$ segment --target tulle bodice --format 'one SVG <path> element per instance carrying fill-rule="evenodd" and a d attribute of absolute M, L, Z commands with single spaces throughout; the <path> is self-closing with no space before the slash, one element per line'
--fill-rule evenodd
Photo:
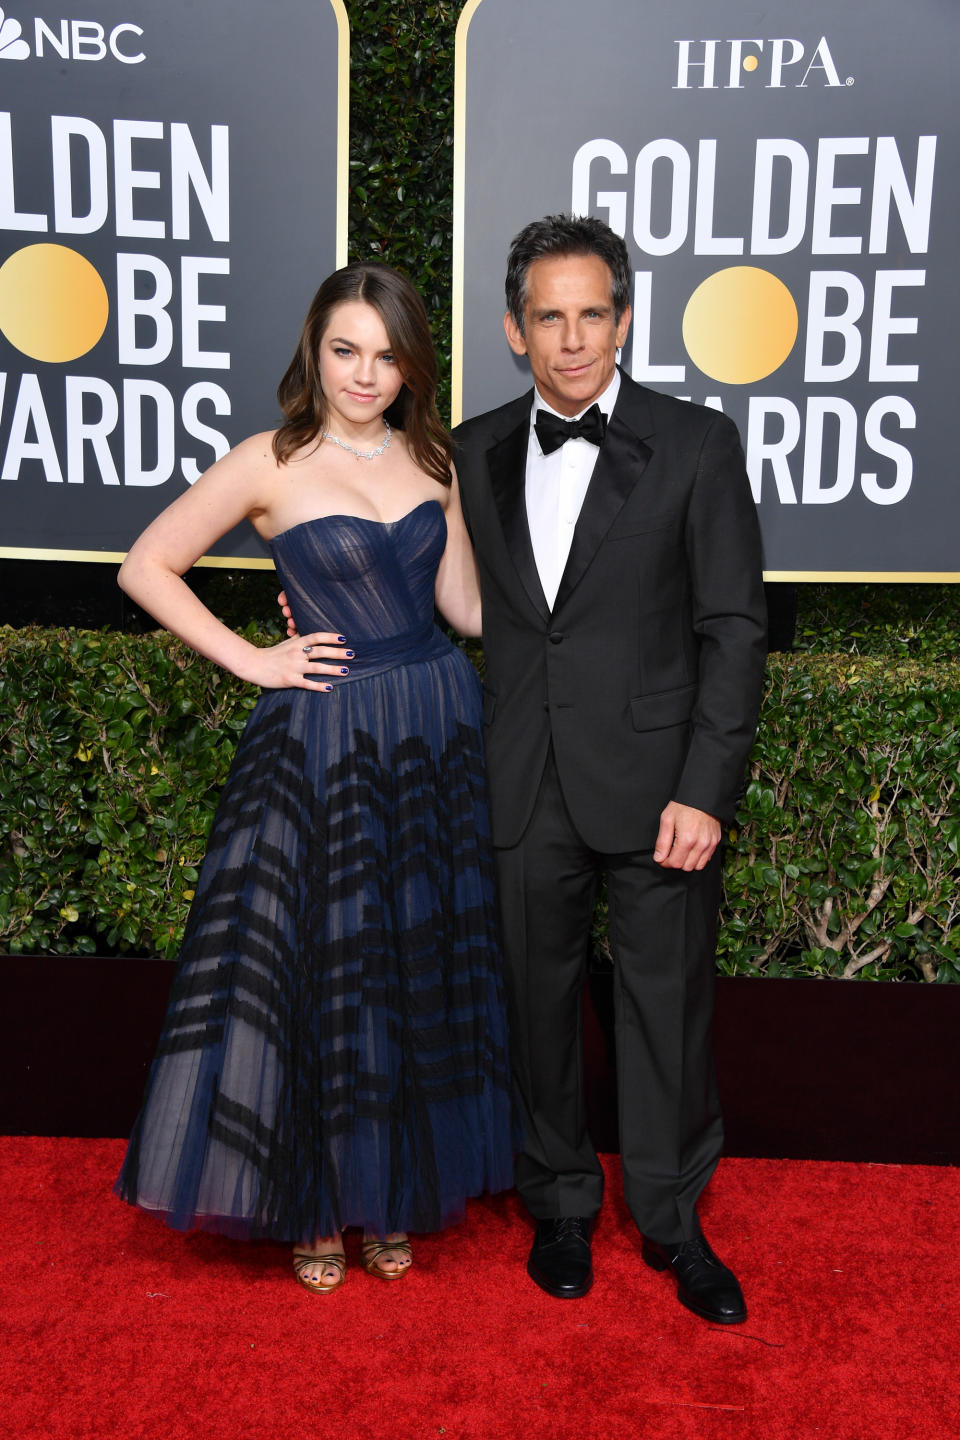
<path fill-rule="evenodd" d="M 349 662 L 351 681 L 412 661 L 434 659 L 450 647 L 450 642 L 434 623 L 434 588 L 437 569 L 446 543 L 446 527 L 443 509 L 437 500 L 424 501 L 394 523 L 347 515 L 334 515 L 306 521 L 276 535 L 270 547 L 300 635 L 322 630 L 344 635 L 357 656 Z"/>

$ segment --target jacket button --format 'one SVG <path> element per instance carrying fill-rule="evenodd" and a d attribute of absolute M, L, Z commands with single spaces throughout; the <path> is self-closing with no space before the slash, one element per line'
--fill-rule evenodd
<path fill-rule="evenodd" d="M 543 703 L 543 709 L 549 713 L 550 707 L 550 702 L 545 700 Z"/>
<path fill-rule="evenodd" d="M 548 637 L 551 643 L 555 645 L 562 643 L 564 637 L 561 633 L 555 632 L 551 632 Z"/>

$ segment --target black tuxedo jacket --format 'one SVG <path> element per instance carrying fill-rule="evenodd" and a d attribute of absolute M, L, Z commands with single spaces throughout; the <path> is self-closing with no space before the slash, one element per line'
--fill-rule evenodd
<path fill-rule="evenodd" d="M 552 613 L 541 590 L 527 523 L 524 485 L 532 394 L 464 423 L 454 432 L 456 464 L 464 512 L 480 570 L 483 604 L 485 738 L 494 844 L 517 844 L 529 818 L 551 740 L 567 806 L 583 840 L 596 851 L 611 853 L 653 848 L 662 808 L 673 798 L 728 821 L 734 813 L 759 709 L 766 643 L 759 529 L 736 427 L 718 412 L 661 395 L 624 377 L 574 534 L 572 546 Z"/>

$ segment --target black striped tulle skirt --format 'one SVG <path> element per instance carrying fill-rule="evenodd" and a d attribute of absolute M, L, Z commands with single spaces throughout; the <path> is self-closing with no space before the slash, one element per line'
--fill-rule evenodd
<path fill-rule="evenodd" d="M 479 685 L 466 657 L 452 647 L 439 659 L 397 667 L 320 694 L 298 690 L 265 692 L 245 730 L 213 824 L 155 1061 L 116 1189 L 120 1196 L 182 1229 L 197 1227 L 240 1237 L 307 1241 L 355 1224 L 374 1234 L 437 1229 L 460 1219 L 466 1198 L 512 1184 L 512 1138 L 505 1013 L 479 727 Z"/>

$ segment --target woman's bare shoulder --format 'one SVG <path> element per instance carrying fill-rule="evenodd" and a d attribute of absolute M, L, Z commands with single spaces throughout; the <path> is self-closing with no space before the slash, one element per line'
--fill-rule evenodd
<path fill-rule="evenodd" d="M 250 465 L 260 465 L 274 469 L 279 465 L 273 450 L 273 442 L 276 430 L 267 430 L 249 436 L 239 442 L 229 453 L 243 463 Z"/>

